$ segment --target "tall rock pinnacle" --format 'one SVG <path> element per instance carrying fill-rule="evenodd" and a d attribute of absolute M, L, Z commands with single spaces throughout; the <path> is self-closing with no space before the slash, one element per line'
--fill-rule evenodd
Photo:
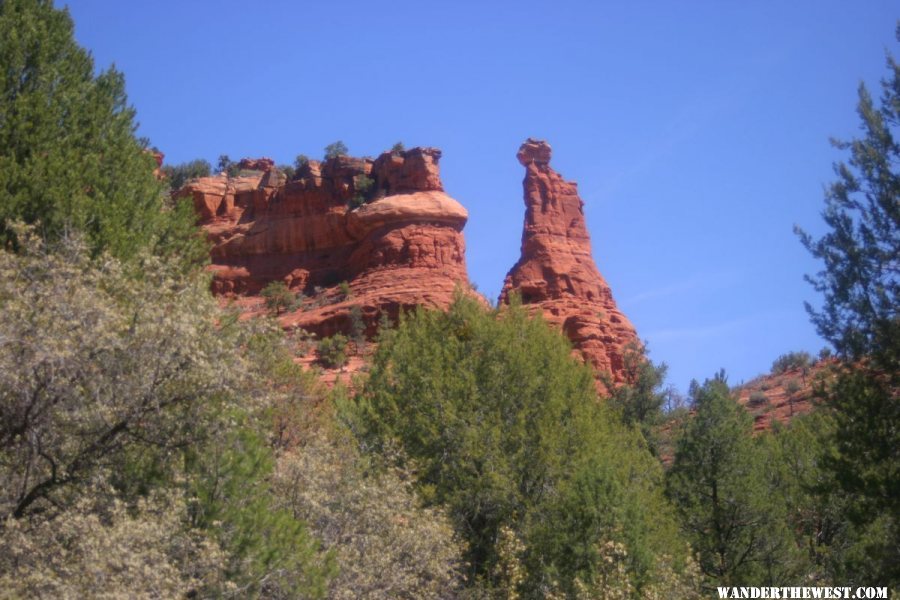
<path fill-rule="evenodd" d="M 544 141 L 529 138 L 518 150 L 517 159 L 527 169 L 523 184 L 526 209 L 520 259 L 507 275 L 500 298 L 503 303 L 508 302 L 511 292 L 519 293 L 524 304 L 539 307 L 547 321 L 561 328 L 584 359 L 593 365 L 599 374 L 610 373 L 616 382 L 625 381 L 623 355 L 628 344 L 640 344 L 634 327 L 616 306 L 609 286 L 599 272 L 592 258 L 590 238 L 585 223 L 583 205 L 575 183 L 566 181 L 550 167 L 551 147 Z"/>

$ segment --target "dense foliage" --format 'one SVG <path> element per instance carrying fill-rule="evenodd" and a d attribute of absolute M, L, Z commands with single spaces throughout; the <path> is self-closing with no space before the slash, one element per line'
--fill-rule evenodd
<path fill-rule="evenodd" d="M 339 140 L 327 145 L 324 150 L 324 156 L 325 160 L 329 160 L 335 158 L 348 155 L 349 149 L 343 141 Z"/>
<path fill-rule="evenodd" d="M 718 585 L 773 585 L 793 580 L 791 554 L 795 549 L 787 526 L 784 503 L 771 496 L 767 478 L 769 469 L 763 449 L 751 435 L 752 425 L 749 415 L 732 397 L 722 375 L 692 388 L 692 401 L 695 413 L 678 443 L 672 467 L 667 476 L 669 493 L 679 511 L 683 525 L 699 555 L 702 572 Z"/>
<path fill-rule="evenodd" d="M 639 433 L 623 427 L 613 413 L 598 403 L 591 371 L 571 358 L 568 342 L 539 319 L 532 319 L 518 306 L 490 312 L 473 299 L 458 295 L 448 312 L 419 310 L 382 338 L 363 392 L 357 397 L 352 419 L 365 445 L 386 453 L 400 447 L 418 474 L 418 489 L 431 504 L 445 505 L 458 530 L 468 542 L 469 579 L 490 589 L 504 587 L 503 535 L 512 535 L 521 548 L 515 557 L 525 569 L 517 591 L 531 597 L 604 585 L 605 544 L 620 546 L 624 578 L 636 589 L 653 585 L 667 562 L 683 567 L 685 549 L 675 531 L 674 520 L 662 494 L 660 465 L 651 456 Z"/>
<path fill-rule="evenodd" d="M 288 512 L 276 510 L 268 478 L 274 466 L 265 413 L 280 394 L 273 386 L 275 339 L 261 321 L 245 325 L 220 314 L 201 273 L 184 275 L 177 264 L 148 255 L 140 256 L 141 278 L 107 255 L 93 261 L 75 238 L 53 252 L 33 234 L 19 230 L 20 254 L 0 252 L 0 493 L 3 535 L 9 555 L 20 557 L 4 566 L 17 574 L 16 584 L 54 587 L 103 585 L 120 562 L 138 570 L 143 561 L 153 561 L 162 569 L 148 586 L 179 586 L 186 593 L 198 585 L 284 597 L 322 597 L 332 564 L 301 523 Z M 95 556 L 99 545 L 117 540 L 122 554 L 67 584 L 63 570 Z M 88 528 L 96 517 L 105 525 L 92 531 L 66 565 L 64 536 Z M 128 536 L 128 527 L 149 528 L 155 519 L 161 528 L 142 545 Z M 167 497 L 177 517 L 158 518 Z M 45 562 L 35 562 L 28 548 L 48 553 Z M 302 582 L 301 596 L 290 591 Z M 21 538 L 29 530 L 37 537 Z"/>
<path fill-rule="evenodd" d="M 204 159 L 197 159 L 175 165 L 163 165 L 162 172 L 171 191 L 176 191 L 182 188 L 184 184 L 193 179 L 202 177 L 206 177 L 211 174 L 212 168 L 209 162 Z"/>
<path fill-rule="evenodd" d="M 201 261 L 206 255 L 192 227 L 193 217 L 190 205 L 165 206 L 162 185 L 154 175 L 155 159 L 144 144 L 135 137 L 134 111 L 127 104 L 123 74 L 111 68 L 95 76 L 92 56 L 74 42 L 72 21 L 65 10 L 56 10 L 50 0 L 4 0 L 0 5 L 0 147 L 0 241 L 11 239 L 11 223 L 16 220 L 37 224 L 39 233 L 48 240 L 59 239 L 75 231 L 84 233 L 93 253 L 105 250 L 120 258 L 130 258 L 151 244 L 164 253 L 181 256 L 186 262 Z"/>
<path fill-rule="evenodd" d="M 649 360 L 646 349 L 632 344 L 624 350 L 622 376 L 626 383 L 617 385 L 608 376 L 604 381 L 608 394 L 608 402 L 626 425 L 639 427 L 653 454 L 658 455 L 659 447 L 658 431 L 665 418 L 663 409 L 673 392 L 663 387 L 667 369 L 664 363 L 656 365 Z"/>
<path fill-rule="evenodd" d="M 326 434 L 319 430 L 280 460 L 275 481 L 281 504 L 296 517 L 308 523 L 310 529 L 335 556 L 340 571 L 329 585 L 328 598 L 405 598 L 420 600 L 458 597 L 461 593 L 463 544 L 458 540 L 444 511 L 439 507 L 424 508 L 413 488 L 414 474 L 401 469 L 382 469 L 362 455 L 344 436 Z"/>

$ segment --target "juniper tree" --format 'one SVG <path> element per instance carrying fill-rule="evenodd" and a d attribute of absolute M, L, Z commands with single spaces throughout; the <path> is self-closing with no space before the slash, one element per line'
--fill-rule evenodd
<path fill-rule="evenodd" d="M 10 225 L 14 220 L 40 224 L 40 232 L 45 239 L 58 239 L 73 231 L 84 231 L 94 252 L 105 249 L 125 259 L 152 242 L 189 260 L 198 260 L 205 254 L 192 228 L 192 212 L 189 206 L 165 207 L 162 193 L 163 187 L 154 174 L 156 163 L 145 142 L 135 136 L 135 111 L 127 104 L 124 75 L 112 67 L 95 76 L 92 56 L 74 41 L 72 20 L 66 9 L 56 10 L 50 0 L 5 0 L 0 3 L 0 193 L 0 242 L 12 240 Z"/>
<path fill-rule="evenodd" d="M 669 494 L 680 512 L 683 526 L 700 558 L 701 569 L 710 580 L 721 585 L 761 585 L 786 583 L 784 567 L 791 552 L 790 537 L 785 527 L 784 506 L 770 495 L 763 453 L 752 435 L 752 420 L 743 408 L 733 399 L 721 373 L 701 386 L 693 382 L 691 391 L 695 414 L 678 442 L 673 465 L 667 476 Z"/>
<path fill-rule="evenodd" d="M 572 359 L 569 342 L 540 319 L 531 319 L 520 306 L 488 311 L 475 300 L 458 295 L 448 312 L 420 310 L 402 320 L 397 328 L 381 335 L 367 382 L 357 397 L 351 419 L 365 447 L 388 451 L 399 444 L 418 472 L 418 489 L 429 503 L 444 506 L 468 545 L 469 579 L 491 586 L 505 586 L 503 540 L 513 534 L 524 572 L 518 588 L 525 597 L 546 597 L 559 588 L 573 595 L 580 582 L 590 587 L 601 583 L 605 567 L 604 548 L 609 542 L 621 546 L 627 557 L 623 559 L 624 576 L 638 590 L 655 582 L 663 562 L 684 565 L 684 545 L 679 542 L 673 514 L 662 493 L 662 469 L 646 448 L 638 432 L 626 427 L 598 400 L 591 370 Z"/>

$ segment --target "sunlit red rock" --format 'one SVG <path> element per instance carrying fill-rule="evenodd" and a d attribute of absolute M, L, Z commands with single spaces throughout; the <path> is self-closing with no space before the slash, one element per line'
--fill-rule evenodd
<path fill-rule="evenodd" d="M 546 320 L 562 329 L 580 355 L 601 374 L 609 373 L 617 383 L 623 380 L 623 359 L 627 346 L 640 344 L 634 327 L 616 306 L 609 286 L 599 272 L 592 257 L 591 243 L 584 219 L 584 203 L 579 196 L 576 183 L 566 181 L 550 167 L 551 151 L 549 144 L 540 140 L 529 139 L 520 147 L 517 157 L 526 170 L 524 182 L 525 217 L 520 259 L 507 275 L 500 299 L 504 303 L 508 302 L 512 293 L 517 293 L 524 304 L 540 309 Z"/>
<path fill-rule="evenodd" d="M 280 281 L 307 298 L 300 309 L 279 317 L 285 327 L 297 325 L 322 337 L 349 331 L 353 307 L 361 312 L 369 335 L 384 313 L 395 319 L 399 312 L 420 306 L 447 307 L 457 286 L 468 289 L 463 231 L 468 215 L 464 207 L 443 191 L 438 166 L 440 151 L 431 148 L 414 148 L 407 151 L 383 153 L 376 160 L 339 156 L 323 162 L 308 161 L 289 182 L 270 159 L 243 159 L 240 164 L 242 176 L 230 177 L 225 174 L 190 181 L 179 194 L 192 197 L 199 219 L 213 245 L 211 252 L 214 292 L 246 306 L 260 306 L 259 293 L 271 281 Z M 355 209 L 355 200 L 366 200 Z"/>

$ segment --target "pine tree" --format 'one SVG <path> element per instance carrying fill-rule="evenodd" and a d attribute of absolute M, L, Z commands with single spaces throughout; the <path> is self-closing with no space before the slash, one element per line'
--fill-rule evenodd
<path fill-rule="evenodd" d="M 678 443 L 673 466 L 667 475 L 669 494 L 681 514 L 683 526 L 700 558 L 700 568 L 717 585 L 759 585 L 788 583 L 783 568 L 791 551 L 791 539 L 785 527 L 783 507 L 769 492 L 763 453 L 752 435 L 752 421 L 744 409 L 732 398 L 724 376 L 720 375 L 702 385 L 692 384 L 692 398 L 696 413 Z"/>
<path fill-rule="evenodd" d="M 66 9 L 56 10 L 51 0 L 5 0 L 0 3 L 0 191 L 0 241 L 12 240 L 10 225 L 14 220 L 40 224 L 40 233 L 47 239 L 58 239 L 73 231 L 85 232 L 94 251 L 106 250 L 123 259 L 134 255 L 138 249 L 155 241 L 160 247 L 196 260 L 203 254 L 193 229 L 189 207 L 164 207 L 161 184 L 154 175 L 155 161 L 145 144 L 135 137 L 135 112 L 126 102 L 124 76 L 113 67 L 95 76 L 93 60 L 74 40 L 72 21 Z"/>
<path fill-rule="evenodd" d="M 887 56 L 888 77 L 881 81 L 882 92 L 878 106 L 864 84 L 860 84 L 858 110 L 863 135 L 848 142 L 834 142 L 838 148 L 849 151 L 849 161 L 836 164 L 837 180 L 828 188 L 823 216 L 829 231 L 818 241 L 798 228 L 803 243 L 817 259 L 824 261 L 824 270 L 809 279 L 825 299 L 821 312 L 807 307 L 818 332 L 835 347 L 844 362 L 834 383 L 824 394 L 835 420 L 835 444 L 838 452 L 827 461 L 842 489 L 853 498 L 848 515 L 861 532 L 873 528 L 861 563 L 875 568 L 875 576 L 883 583 L 900 586 L 900 449 L 900 170 L 900 65 L 892 56 Z"/>
<path fill-rule="evenodd" d="M 897 136 L 900 125 L 900 64 L 888 55 L 889 78 L 881 81 L 882 92 L 880 106 L 876 106 L 865 85 L 860 83 L 858 111 L 864 136 L 847 142 L 831 141 L 838 148 L 851 151 L 849 161 L 834 165 L 838 178 L 828 189 L 823 217 L 830 231 L 817 241 L 797 227 L 801 240 L 813 255 L 824 262 L 824 270 L 807 279 L 824 295 L 824 306 L 820 312 L 806 305 L 820 334 L 833 345 L 840 355 L 853 360 L 866 356 L 896 361 L 900 334 L 900 202 L 900 141 Z"/>

